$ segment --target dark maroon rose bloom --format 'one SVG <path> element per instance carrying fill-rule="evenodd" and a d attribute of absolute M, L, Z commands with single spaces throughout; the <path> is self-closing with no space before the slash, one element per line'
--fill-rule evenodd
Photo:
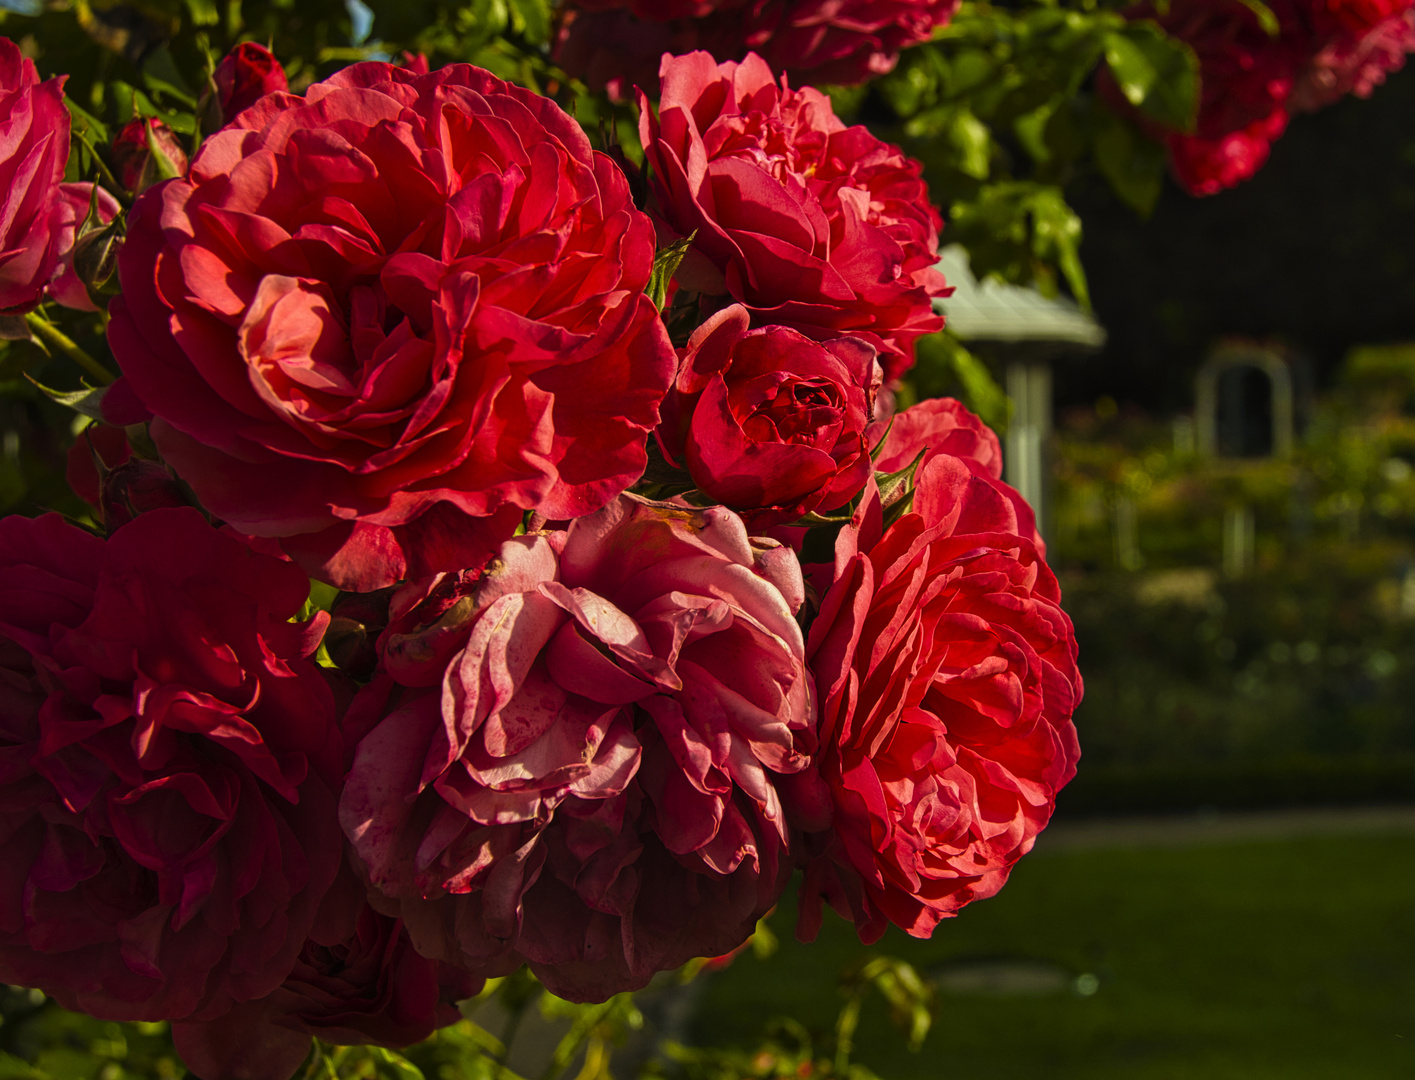
<path fill-rule="evenodd" d="M 377 912 L 367 903 L 365 887 L 346 865 L 326 897 L 311 935 L 284 984 L 264 999 L 240 1004 L 221 1017 L 206 1023 L 174 1022 L 172 1038 L 185 1064 L 202 1080 L 286 1080 L 308 1056 L 312 1037 L 338 1045 L 379 1045 L 398 1049 L 428 1039 L 436 1031 L 461 1019 L 455 1002 L 477 995 L 484 983 L 453 967 L 424 958 L 415 951 L 400 920 Z"/>
<path fill-rule="evenodd" d="M 943 327 L 931 301 L 949 291 L 936 265 L 940 218 L 930 203 L 919 165 L 860 126 L 847 127 L 834 115 L 828 98 L 814 89 L 792 90 L 776 81 L 760 56 L 718 65 L 706 52 L 663 60 L 663 94 L 657 116 L 641 101 L 640 129 L 654 182 L 652 206 L 673 233 L 696 238 L 676 277 L 683 288 L 747 307 L 755 326 L 785 325 L 817 340 L 858 336 L 877 348 L 887 381 L 911 367 L 916 338 Z"/>
<path fill-rule="evenodd" d="M 0 190 L 4 196 L 0 219 L 0 310 L 27 310 L 39 302 L 59 262 L 67 206 L 58 195 L 69 152 L 70 118 L 63 102 L 63 76 L 40 82 L 33 61 L 22 56 L 18 47 L 7 38 L 0 38 Z"/>
<path fill-rule="evenodd" d="M 713 500 L 737 510 L 757 530 L 793 521 L 809 511 L 831 511 L 845 504 L 863 488 L 872 469 L 865 435 L 873 419 L 875 397 L 883 378 L 874 347 L 856 338 L 839 338 L 818 343 L 787 327 L 768 326 L 751 331 L 747 309 L 735 304 L 710 318 L 693 334 L 681 355 L 680 370 L 658 436 L 667 453 L 682 460 L 698 488 Z"/>
<path fill-rule="evenodd" d="M 348 67 L 300 96 L 269 94 L 203 143 L 188 176 L 151 189 L 136 201 L 118 263 L 124 294 L 113 302 L 109 339 L 127 385 L 155 416 L 151 432 L 164 457 L 211 512 L 248 535 L 274 538 L 312 574 L 354 592 L 484 561 L 532 509 L 555 521 L 593 512 L 643 474 L 647 443 L 676 361 L 655 305 L 644 294 L 656 246 L 651 222 L 633 206 L 625 176 L 552 101 L 463 64 L 423 75 L 385 63 Z"/>
<path fill-rule="evenodd" d="M 788 75 L 793 85 L 856 84 L 892 71 L 903 48 L 929 39 L 936 28 L 947 23 L 957 7 L 957 0 L 714 0 L 655 4 L 647 0 L 576 0 L 564 21 L 556 53 L 557 60 L 596 89 L 604 87 L 625 98 L 634 84 L 657 96 L 659 59 L 665 51 L 679 55 L 702 48 L 719 61 L 742 60 L 750 50 L 763 57 L 774 71 Z"/>
<path fill-rule="evenodd" d="M 223 123 L 229 123 L 240 113 L 268 94 L 288 90 L 288 81 L 282 65 L 268 49 L 254 42 L 245 42 L 236 46 L 217 66 L 212 76 Z"/>
<path fill-rule="evenodd" d="M 294 623 L 309 590 L 301 571 L 213 529 L 195 509 L 161 509 L 140 515 L 105 542 L 53 516 L 0 519 L 0 920 L 0 979 L 43 989 L 67 1008 L 114 1020 L 204 1019 L 270 993 L 286 979 L 300 954 L 342 855 L 334 808 L 342 756 L 331 691 L 312 659 L 325 619 Z"/>
<path fill-rule="evenodd" d="M 1058 790 L 1073 777 L 1079 755 L 1072 715 L 1082 692 L 1073 627 L 1059 606 L 1059 589 L 1038 545 L 1033 516 L 1018 495 L 994 476 L 995 441 L 977 437 L 982 425 L 954 402 L 943 402 L 914 417 L 909 409 L 896 421 L 904 436 L 885 452 L 897 462 L 927 448 L 917 471 L 911 511 L 883 530 L 878 496 L 872 484 L 852 524 L 841 531 L 834 566 L 819 568 L 830 581 L 808 639 L 808 652 L 821 694 L 821 750 L 815 761 L 834 810 L 831 830 L 816 837 L 826 848 L 807 865 L 799 931 L 807 940 L 817 933 L 823 898 L 855 922 L 862 941 L 877 941 L 890 922 L 921 938 L 967 903 L 994 894 L 1049 821 Z"/>
<path fill-rule="evenodd" d="M 372 727 L 359 744 L 340 807 L 340 818 L 372 883 L 402 916 L 419 951 L 483 975 L 504 973 L 525 962 L 552 993 L 575 1000 L 602 1000 L 698 956 L 721 955 L 742 943 L 783 891 L 792 867 L 792 781 L 815 747 L 812 691 L 794 612 L 804 592 L 795 555 L 770 541 L 750 541 L 740 518 L 720 507 L 694 511 L 626 496 L 561 531 L 515 538 L 482 573 L 404 588 L 383 642 L 386 670 L 351 707 L 351 728 Z"/>

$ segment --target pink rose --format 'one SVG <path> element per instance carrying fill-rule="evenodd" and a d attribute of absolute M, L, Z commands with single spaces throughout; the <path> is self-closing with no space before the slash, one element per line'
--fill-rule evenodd
<path fill-rule="evenodd" d="M 857 338 L 840 338 L 818 343 L 787 327 L 771 326 L 749 331 L 749 314 L 741 305 L 733 305 L 710 318 L 694 332 L 682 354 L 680 370 L 659 431 L 660 442 L 671 455 L 682 458 L 696 486 L 711 499 L 739 511 L 756 530 L 793 521 L 809 511 L 828 512 L 845 504 L 863 488 L 872 468 L 865 434 L 873 419 L 875 399 L 882 377 L 874 348 Z"/>
<path fill-rule="evenodd" d="M 7 38 L 0 38 L 0 189 L 5 195 L 0 217 L 0 310 L 27 310 L 38 303 L 57 266 L 66 207 L 58 194 L 69 154 L 70 118 L 63 102 L 63 76 L 40 82 L 33 61 L 22 56 L 18 47 Z"/>
<path fill-rule="evenodd" d="M 573 521 L 567 530 L 509 540 L 487 572 L 462 579 L 461 588 L 432 594 L 426 621 L 415 614 L 421 587 L 396 600 L 385 652 L 400 632 L 402 663 L 388 663 L 414 690 L 376 679 L 351 710 L 382 717 L 359 745 L 340 808 L 341 821 L 374 886 L 405 921 L 419 952 L 485 975 L 508 972 L 524 960 L 552 993 L 575 1000 L 604 999 L 698 956 L 723 954 L 742 942 L 779 896 L 793 867 L 785 797 L 815 744 L 812 692 L 794 612 L 803 599 L 800 571 L 791 552 L 768 541 L 750 542 L 740 518 L 725 509 L 682 509 L 622 495 L 599 513 Z M 430 645 L 420 651 L 411 628 L 421 621 Z"/>
<path fill-rule="evenodd" d="M 247 534 L 276 538 L 310 572 L 346 589 L 365 591 L 452 567 L 480 564 L 515 529 L 526 509 L 559 520 L 593 512 L 638 478 L 676 360 L 654 305 L 643 293 L 655 252 L 652 225 L 633 205 L 624 176 L 553 102 L 463 64 L 422 76 L 385 63 L 358 64 L 309 89 L 307 98 L 270 94 L 204 143 L 187 177 L 151 189 L 135 203 L 119 264 L 124 294 L 113 303 L 108 337 L 128 383 L 155 416 L 152 433 L 164 456 L 210 511 Z"/>
<path fill-rule="evenodd" d="M 364 886 L 346 866 L 327 895 L 312 933 L 283 984 L 266 998 L 241 1004 L 214 1021 L 173 1023 L 173 1041 L 186 1066 L 202 1080 L 286 1080 L 309 1054 L 312 1037 L 340 1045 L 373 1044 L 398 1049 L 427 1039 L 437 1030 L 460 1020 L 455 1002 L 477 995 L 483 984 L 462 972 L 423 957 L 414 950 L 400 920 L 375 912 L 366 902 Z"/>
<path fill-rule="evenodd" d="M 0 979 L 45 990 L 66 1008 L 113 1020 L 205 1019 L 272 992 L 291 972 L 342 857 L 334 804 L 342 750 L 329 686 L 311 659 L 325 621 L 294 622 L 308 593 L 308 580 L 292 564 L 262 555 L 210 527 L 196 509 L 145 512 L 104 542 L 53 515 L 0 521 L 0 726 Z"/>
<path fill-rule="evenodd" d="M 754 53 L 741 63 L 716 63 L 705 51 L 662 60 L 663 93 L 657 118 L 641 99 L 640 129 L 654 178 L 654 206 L 673 233 L 697 236 L 677 278 L 684 288 L 747 306 L 756 325 L 786 325 L 818 340 L 857 335 L 878 348 L 887 381 L 898 377 L 912 364 L 914 340 L 943 326 L 931 302 L 949 291 L 935 267 L 940 221 L 915 163 L 859 126 L 847 127 L 834 116 L 828 98 L 814 89 L 792 90 L 775 82 L 767 64 Z"/>
<path fill-rule="evenodd" d="M 288 90 L 288 81 L 282 65 L 268 49 L 254 42 L 243 42 L 230 51 L 217 66 L 212 76 L 223 124 L 229 124 L 240 113 L 267 95 Z"/>
<path fill-rule="evenodd" d="M 922 938 L 969 901 L 994 894 L 1049 820 L 1057 791 L 1074 775 L 1078 752 L 1071 716 L 1081 696 L 1074 633 L 1060 606 L 1056 583 L 1032 538 L 1036 533 L 1016 494 L 992 476 L 989 463 L 931 449 L 918 468 L 911 510 L 882 533 L 879 501 L 872 491 L 838 541 L 830 585 L 810 633 L 808 652 L 821 694 L 821 749 L 816 762 L 834 805 L 833 829 L 820 839 L 826 850 L 808 865 L 802 891 L 801 934 L 810 939 L 819 927 L 822 897 L 855 922 L 862 941 L 874 942 L 891 922 Z M 941 432 L 942 443 L 966 441 L 966 424 Z"/>

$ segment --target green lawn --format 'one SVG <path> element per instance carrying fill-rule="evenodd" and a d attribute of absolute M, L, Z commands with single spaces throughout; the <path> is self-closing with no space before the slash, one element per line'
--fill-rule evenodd
<path fill-rule="evenodd" d="M 1040 852 L 1024 860 L 1001 895 L 970 907 L 924 942 L 891 931 L 875 949 L 907 959 L 926 974 L 969 957 L 1042 961 L 1100 979 L 1090 997 L 1068 990 L 1033 996 L 943 995 L 937 1024 L 919 1055 L 908 1051 L 877 1000 L 865 1008 L 855 1058 L 887 1080 L 960 1077 L 969 1080 L 1106 1080 L 1378 1080 L 1415 1077 L 1415 837 L 1407 835 L 1333 837 L 1175 850 Z M 846 923 L 830 917 L 818 943 L 805 947 L 794 941 L 794 898 L 772 918 L 782 949 L 765 962 L 746 955 L 707 985 L 691 1036 L 701 1045 L 753 1041 L 766 1018 L 787 1013 L 824 1034 L 839 1010 L 836 974 L 866 953 Z"/>

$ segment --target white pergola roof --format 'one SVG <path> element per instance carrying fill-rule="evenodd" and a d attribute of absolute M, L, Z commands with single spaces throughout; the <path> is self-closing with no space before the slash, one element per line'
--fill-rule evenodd
<path fill-rule="evenodd" d="M 935 308 L 945 316 L 948 328 L 961 340 L 986 340 L 1008 342 L 1052 341 L 1099 349 L 1106 340 L 1106 331 L 1094 318 L 1068 298 L 1047 299 L 1035 288 L 1014 285 L 990 279 L 979 283 L 971 272 L 967 252 L 960 244 L 944 247 L 937 265 L 954 291 L 950 297 L 934 300 Z"/>

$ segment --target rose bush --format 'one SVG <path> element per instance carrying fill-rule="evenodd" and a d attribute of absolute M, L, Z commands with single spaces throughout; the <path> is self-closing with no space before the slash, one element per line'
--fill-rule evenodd
<path fill-rule="evenodd" d="M 151 188 L 134 206 L 118 265 L 124 293 L 113 304 L 108 338 L 131 390 L 153 414 L 152 435 L 166 459 L 212 512 L 247 534 L 276 538 L 309 571 L 341 587 L 366 591 L 411 576 L 482 562 L 532 508 L 558 520 L 593 512 L 639 476 L 646 462 L 645 443 L 674 370 L 673 351 L 652 303 L 643 294 L 655 252 L 652 226 L 632 204 L 624 176 L 553 102 L 464 64 L 421 75 L 383 63 L 348 68 L 299 96 L 268 94 L 204 143 L 187 177 Z"/>
<path fill-rule="evenodd" d="M 679 372 L 657 436 L 667 455 L 683 459 L 696 487 L 713 500 L 736 509 L 757 530 L 792 521 L 810 511 L 831 511 L 845 504 L 863 488 L 871 470 L 867 438 L 882 377 L 875 350 L 862 340 L 847 337 L 817 343 L 786 327 L 769 326 L 750 331 L 748 311 L 734 304 L 710 318 L 694 332 L 682 353 Z"/>
<path fill-rule="evenodd" d="M 0 868 L 0 979 L 42 989 L 65 1007 L 112 1020 L 206 1019 L 275 990 L 291 972 L 342 857 L 335 802 L 342 760 L 332 692 L 310 658 L 326 621 L 294 622 L 308 593 L 308 579 L 290 563 L 260 554 L 213 528 L 193 509 L 159 509 L 141 515 L 104 542 L 53 515 L 0 519 Z"/>
<path fill-rule="evenodd" d="M 893 70 L 902 48 L 928 40 L 935 29 L 949 22 L 959 0 L 708 0 L 655 4 L 642 0 L 574 0 L 557 41 L 556 59 L 595 88 L 607 87 L 624 98 L 635 84 L 657 96 L 659 59 L 665 51 L 679 55 L 702 48 L 719 61 L 741 60 L 752 50 L 795 85 L 858 84 Z"/>
<path fill-rule="evenodd" d="M 40 82 L 33 61 L 22 56 L 18 47 L 7 38 L 0 38 L 0 189 L 5 195 L 0 207 L 0 310 L 26 310 L 38 303 L 58 264 L 64 222 L 69 212 L 59 193 L 69 152 L 70 120 L 63 101 L 62 76 Z"/>
<path fill-rule="evenodd" d="M 847 127 L 833 114 L 828 97 L 811 88 L 794 90 L 775 82 L 767 64 L 757 55 L 719 65 L 704 51 L 662 61 L 662 96 L 657 117 L 641 99 L 640 131 L 653 175 L 653 208 L 676 235 L 697 234 L 677 276 L 683 288 L 747 307 L 755 325 L 785 325 L 817 340 L 856 335 L 878 348 L 887 381 L 898 377 L 912 364 L 914 340 L 943 326 L 931 302 L 949 291 L 935 266 L 941 221 L 928 196 L 918 164 L 860 127 Z"/>
<path fill-rule="evenodd" d="M 1078 751 L 1071 715 L 1081 696 L 1074 634 L 1037 544 L 1030 510 L 994 474 L 995 444 L 957 403 L 936 403 L 924 419 L 904 412 L 899 428 L 908 436 L 884 453 L 904 461 L 920 443 L 930 448 L 917 469 L 911 510 L 883 531 L 878 498 L 869 495 L 837 543 L 835 564 L 819 569 L 830 582 L 807 644 L 821 699 L 819 770 L 834 803 L 833 826 L 805 871 L 800 932 L 810 939 L 819 927 L 822 898 L 853 919 L 863 942 L 875 941 L 890 922 L 921 938 L 967 902 L 995 893 L 1050 818 L 1056 793 L 1074 774 Z"/>
<path fill-rule="evenodd" d="M 803 600 L 799 567 L 790 551 L 765 541 L 750 542 L 740 519 L 725 509 L 689 510 L 623 497 L 560 531 L 512 539 L 487 570 L 404 589 L 382 643 L 388 674 L 365 689 L 353 709 L 353 731 L 373 721 L 358 747 L 339 811 L 344 828 L 387 910 L 402 915 L 420 952 L 484 975 L 508 972 L 525 960 L 548 990 L 573 1000 L 602 1000 L 695 957 L 721 955 L 741 943 L 779 896 L 792 869 L 788 815 L 792 775 L 804 769 L 815 746 L 812 692 L 794 611 Z"/>

